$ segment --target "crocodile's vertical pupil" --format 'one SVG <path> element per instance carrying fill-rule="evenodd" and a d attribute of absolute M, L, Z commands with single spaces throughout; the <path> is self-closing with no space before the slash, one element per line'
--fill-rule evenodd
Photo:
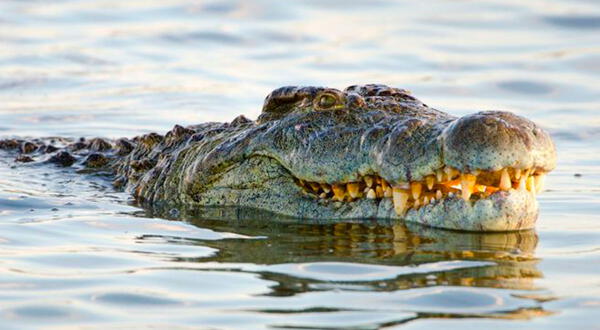
<path fill-rule="evenodd" d="M 324 108 L 324 109 L 332 107 L 336 104 L 336 100 L 334 96 L 327 94 L 323 95 L 322 95 L 319 100 L 319 107 Z"/>

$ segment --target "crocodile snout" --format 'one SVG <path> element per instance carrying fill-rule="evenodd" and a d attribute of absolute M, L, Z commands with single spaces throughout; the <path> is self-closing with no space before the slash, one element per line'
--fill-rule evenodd
<path fill-rule="evenodd" d="M 529 120 L 508 112 L 496 111 L 486 111 L 465 116 L 460 118 L 447 127 L 442 135 L 444 163 L 465 172 L 472 170 L 498 170 L 502 168 L 509 167 L 525 169 L 534 168 L 545 171 L 551 171 L 555 166 L 556 160 L 555 149 L 548 133 Z"/>

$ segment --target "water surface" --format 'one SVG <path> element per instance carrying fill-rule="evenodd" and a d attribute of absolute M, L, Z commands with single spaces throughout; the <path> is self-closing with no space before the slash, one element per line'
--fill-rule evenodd
<path fill-rule="evenodd" d="M 335 224 L 287 221 L 258 215 L 241 218 L 225 209 L 215 216 L 177 218 L 148 212 L 129 204 L 128 195 L 113 190 L 108 179 L 50 166 L 23 167 L 13 162 L 14 155 L 0 154 L 0 322 L 2 328 L 127 327 L 168 328 L 397 328 L 595 328 L 600 307 L 600 68 L 600 6 L 597 1 L 366 1 L 164 1 L 4 1 L 0 5 L 0 136 L 120 137 L 170 129 L 173 125 L 230 120 L 240 114 L 256 119 L 266 94 L 282 85 L 322 85 L 341 88 L 351 84 L 378 82 L 408 89 L 429 105 L 459 115 L 483 109 L 506 109 L 535 120 L 555 138 L 559 157 L 558 168 L 548 177 L 546 190 L 540 197 L 541 213 L 536 230 L 513 233 L 484 234 L 451 232 L 398 223 L 356 222 Z"/>

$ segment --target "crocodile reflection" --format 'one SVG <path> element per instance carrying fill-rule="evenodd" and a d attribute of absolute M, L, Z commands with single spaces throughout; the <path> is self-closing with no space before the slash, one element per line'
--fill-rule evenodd
<path fill-rule="evenodd" d="M 230 263 L 246 263 L 268 265 L 289 263 L 340 262 L 397 266 L 408 266 L 434 262 L 458 260 L 494 262 L 491 266 L 459 269 L 428 274 L 401 276 L 391 280 L 371 282 L 360 282 L 361 286 L 370 285 L 373 290 L 392 290 L 440 285 L 490 287 L 529 290 L 535 289 L 534 280 L 543 276 L 536 266 L 538 262 L 534 255 L 538 239 L 534 230 L 502 233 L 457 232 L 416 225 L 376 221 L 363 221 L 336 223 L 311 222 L 283 219 L 265 221 L 264 214 L 237 213 L 233 210 L 220 209 L 201 216 L 186 215 L 185 220 L 197 226 L 221 232 L 230 232 L 259 238 L 251 239 L 199 240 L 199 244 L 217 249 L 217 253 L 209 257 L 177 260 L 184 261 Z M 310 284 L 319 281 L 296 278 L 281 274 L 263 273 L 264 278 L 281 283 L 273 289 L 275 295 L 289 295 L 309 290 Z"/>

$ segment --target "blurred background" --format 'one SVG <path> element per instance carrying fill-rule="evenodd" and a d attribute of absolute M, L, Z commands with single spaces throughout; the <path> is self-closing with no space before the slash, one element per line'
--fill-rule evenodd
<path fill-rule="evenodd" d="M 174 0 L 16 1 L 6 0 L 0 7 L 0 133 L 38 136 L 47 134 L 115 137 L 171 128 L 175 124 L 230 120 L 240 113 L 255 118 L 260 112 L 263 99 L 271 90 L 284 85 L 320 85 L 340 88 L 359 83 L 381 83 L 409 89 L 428 105 L 458 114 L 483 109 L 504 109 L 527 115 L 563 137 L 599 137 L 600 119 L 598 115 L 600 60 L 600 5 L 594 0 L 552 1 L 356 1 L 352 0 L 304 1 L 178 1 Z"/>
<path fill-rule="evenodd" d="M 0 327 L 7 330 L 26 327 L 153 328 L 339 328 L 374 329 L 382 327 L 443 328 L 590 328 L 597 324 L 600 292 L 599 274 L 600 254 L 600 4 L 599 0 L 392 1 L 320 0 L 284 1 L 84 0 L 4 0 L 0 2 L 0 137 L 129 137 L 152 131 L 163 133 L 174 126 L 211 121 L 230 121 L 241 113 L 254 120 L 260 112 L 265 95 L 282 85 L 320 85 L 342 89 L 351 84 L 379 83 L 404 88 L 430 106 L 457 115 L 492 109 L 509 110 L 532 119 L 550 132 L 558 149 L 558 168 L 548 176 L 546 191 L 539 197 L 541 211 L 536 230 L 514 233 L 459 233 L 393 224 L 357 223 L 335 224 L 284 223 L 262 218 L 231 221 L 188 218 L 170 221 L 127 204 L 128 194 L 114 191 L 108 180 L 54 167 L 15 165 L 14 155 L 0 154 Z"/>

